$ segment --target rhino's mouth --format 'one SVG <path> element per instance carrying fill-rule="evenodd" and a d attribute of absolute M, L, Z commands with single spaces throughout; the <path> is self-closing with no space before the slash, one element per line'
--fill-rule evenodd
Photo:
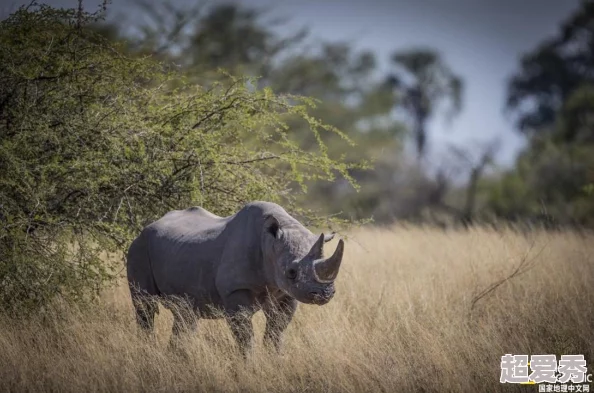
<path fill-rule="evenodd" d="M 326 304 L 332 299 L 333 295 L 319 295 L 321 294 L 315 292 L 311 292 L 310 294 L 311 298 L 311 303 L 317 305 L 324 305 Z"/>

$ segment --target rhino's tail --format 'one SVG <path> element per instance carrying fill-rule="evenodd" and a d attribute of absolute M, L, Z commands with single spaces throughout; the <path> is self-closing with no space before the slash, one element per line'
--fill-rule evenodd
<path fill-rule="evenodd" d="M 135 308 L 139 325 L 146 330 L 152 330 L 154 323 L 154 316 L 158 311 L 158 306 L 156 297 L 160 294 L 155 281 L 152 267 L 149 256 L 148 241 L 144 230 L 132 243 L 128 251 L 127 258 L 127 276 L 133 304 Z"/>

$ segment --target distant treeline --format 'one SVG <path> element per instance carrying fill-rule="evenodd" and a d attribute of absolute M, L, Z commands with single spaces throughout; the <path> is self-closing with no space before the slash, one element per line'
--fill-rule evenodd
<path fill-rule="evenodd" d="M 427 171 L 425 148 L 431 136 L 427 123 L 441 109 L 448 109 L 452 116 L 462 110 L 463 78 L 445 64 L 437 48 L 395 48 L 391 58 L 392 69 L 386 74 L 378 71 L 376 55 L 369 51 L 356 50 L 347 42 L 314 42 L 306 30 L 287 32 L 282 20 L 271 20 L 270 15 L 238 5 L 230 4 L 181 8 L 173 3 L 156 4 L 140 0 L 135 3 L 139 12 L 146 17 L 96 26 L 100 31 L 112 40 L 126 40 L 129 53 L 147 54 L 175 65 L 196 83 L 207 85 L 217 78 L 216 69 L 223 68 L 235 75 L 257 76 L 259 86 L 271 87 L 274 92 L 303 95 L 321 100 L 310 114 L 342 131 L 356 143 L 356 149 L 349 149 L 339 141 L 339 135 L 321 135 L 331 153 L 343 156 L 347 163 L 374 160 L 373 170 L 348 170 L 361 186 L 359 192 L 343 181 L 309 183 L 309 192 L 301 204 L 347 218 L 365 219 L 371 216 L 378 224 L 401 220 L 471 223 L 475 222 L 528 221 L 551 226 L 594 226 L 594 156 L 592 148 L 594 139 L 594 72 L 594 2 L 586 1 L 560 26 L 556 36 L 543 38 L 542 44 L 522 57 L 518 70 L 509 81 L 506 107 L 517 120 L 517 129 L 529 142 L 511 170 L 500 172 L 495 166 L 498 146 L 494 143 L 463 150 L 452 146 L 449 160 L 432 176 Z M 306 150 L 316 146 L 316 136 L 300 123 L 290 123 L 290 134 Z M 416 159 L 405 154 L 402 146 L 410 138 L 416 149 Z M 466 178 L 462 187 L 452 178 Z"/>

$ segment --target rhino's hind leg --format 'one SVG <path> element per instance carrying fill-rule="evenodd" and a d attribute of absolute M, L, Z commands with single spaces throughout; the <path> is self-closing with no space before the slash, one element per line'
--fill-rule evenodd
<path fill-rule="evenodd" d="M 262 307 L 266 317 L 266 326 L 264 336 L 264 343 L 268 348 L 273 348 L 278 352 L 280 352 L 282 348 L 282 336 L 292 319 L 297 307 L 297 301 L 294 299 L 289 297 L 285 297 L 279 300 L 270 300 Z"/>
<path fill-rule="evenodd" d="M 187 353 L 183 344 L 184 339 L 188 337 L 189 334 L 195 332 L 197 328 L 197 315 L 189 303 L 181 299 L 169 298 L 164 302 L 164 306 L 172 312 L 173 318 L 173 322 L 171 334 L 168 346 L 169 350 L 179 355 L 187 357 Z"/>
<path fill-rule="evenodd" d="M 131 287 L 132 300 L 136 315 L 136 320 L 139 326 L 146 332 L 152 332 L 154 328 L 154 322 L 155 314 L 158 313 L 158 304 L 155 297 L 147 294 L 143 291 Z"/>
<path fill-rule="evenodd" d="M 142 233 L 140 236 L 133 241 L 128 251 L 127 258 L 127 277 L 133 305 L 135 309 L 138 325 L 145 331 L 152 332 L 154 325 L 154 321 L 155 313 L 158 313 L 158 308 L 157 297 L 159 293 L 155 283 L 149 259 L 145 237 Z"/>

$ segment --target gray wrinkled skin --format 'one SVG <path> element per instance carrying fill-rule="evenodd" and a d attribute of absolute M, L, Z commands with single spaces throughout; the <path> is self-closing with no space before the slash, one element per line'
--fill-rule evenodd
<path fill-rule="evenodd" d="M 334 254 L 328 258 L 323 257 L 323 243 L 334 236 L 316 236 L 278 205 L 266 202 L 249 203 L 233 216 L 221 218 L 199 207 L 170 212 L 145 228 L 130 246 L 127 257 L 127 274 L 138 323 L 146 330 L 152 330 L 155 314 L 158 309 L 154 299 L 185 298 L 197 318 L 214 318 L 225 316 L 244 356 L 251 348 L 253 337 L 251 316 L 262 308 L 267 319 L 264 341 L 279 350 L 282 335 L 292 318 L 299 302 L 322 305 L 330 301 L 334 294 L 334 283 L 342 258 L 344 243 L 340 240 Z M 174 313 L 173 336 L 194 327 L 195 318 L 186 318 L 180 313 Z"/>

